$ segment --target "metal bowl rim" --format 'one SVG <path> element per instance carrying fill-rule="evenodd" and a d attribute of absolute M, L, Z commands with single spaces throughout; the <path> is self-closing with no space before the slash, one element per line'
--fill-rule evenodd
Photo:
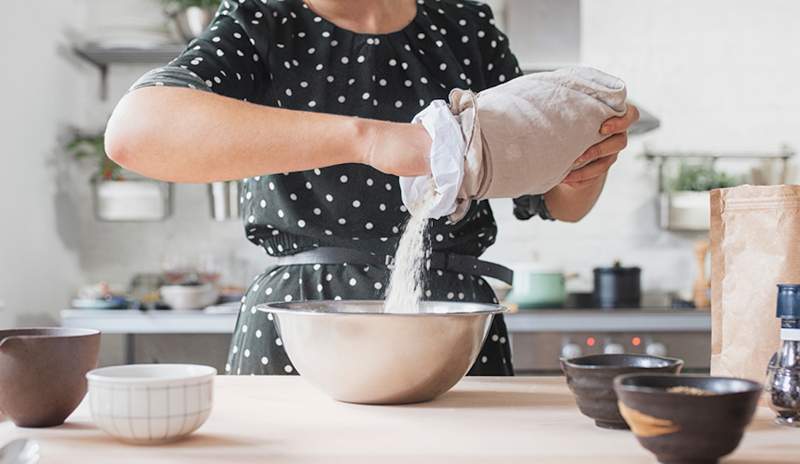
<path fill-rule="evenodd" d="M 300 301 L 267 303 L 256 305 L 255 310 L 272 313 L 297 314 L 324 316 L 338 315 L 347 316 L 378 316 L 417 317 L 421 316 L 432 317 L 468 316 L 501 314 L 509 312 L 509 308 L 499 304 L 470 302 L 434 301 L 425 301 L 421 303 L 443 303 L 451 305 L 472 305 L 485 307 L 485 309 L 473 311 L 458 311 L 443 313 L 380 313 L 376 312 L 332 311 L 305 309 L 291 309 L 285 306 L 301 303 L 317 303 L 324 302 L 331 303 L 335 302 L 336 305 L 344 305 L 348 303 L 365 304 L 382 302 L 384 300 L 302 300 Z"/>

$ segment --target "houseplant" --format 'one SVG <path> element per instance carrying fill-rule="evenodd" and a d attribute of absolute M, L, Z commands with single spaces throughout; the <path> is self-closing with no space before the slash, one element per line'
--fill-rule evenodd
<path fill-rule="evenodd" d="M 661 222 L 664 227 L 673 230 L 700 231 L 708 230 L 710 223 L 710 205 L 709 192 L 714 189 L 732 187 L 742 183 L 743 179 L 718 170 L 709 161 L 693 163 L 681 160 L 674 175 L 666 181 L 667 191 L 661 195 Z"/>
<path fill-rule="evenodd" d="M 181 39 L 187 42 L 189 42 L 199 36 L 206 28 L 214 17 L 215 11 L 220 4 L 220 0 L 160 0 L 168 17 L 171 19 Z"/>
<path fill-rule="evenodd" d="M 82 131 L 73 129 L 70 137 L 65 147 L 65 151 L 76 160 L 91 161 L 96 164 L 91 179 L 94 212 L 97 219 L 104 221 L 156 221 L 166 219 L 172 212 L 172 184 L 149 180 L 124 169 L 105 155 L 103 134 Z"/>

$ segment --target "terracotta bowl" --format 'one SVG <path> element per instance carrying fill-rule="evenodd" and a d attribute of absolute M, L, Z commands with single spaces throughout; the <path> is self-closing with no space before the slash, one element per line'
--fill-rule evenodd
<path fill-rule="evenodd" d="M 621 411 L 642 446 L 654 453 L 660 462 L 666 464 L 716 464 L 720 458 L 733 452 L 739 444 L 745 429 L 753 417 L 763 387 L 758 383 L 742 379 L 693 375 L 645 374 L 632 374 L 619 377 L 615 380 L 615 389 L 619 397 Z M 669 391 L 677 386 L 679 391 Z"/>
<path fill-rule="evenodd" d="M 599 427 L 624 430 L 629 428 L 619 411 L 613 383 L 615 377 L 623 374 L 634 373 L 678 373 L 683 365 L 683 361 L 678 359 L 636 354 L 599 354 L 561 360 L 562 370 L 565 374 L 569 389 L 575 394 L 577 405 L 583 414 L 595 420 L 595 424 Z"/>
<path fill-rule="evenodd" d="M 87 388 L 85 374 L 97 365 L 100 340 L 100 332 L 96 330 L 63 328 L 25 328 L 0 331 L 0 409 L 19 427 L 48 427 L 62 424 L 84 398 Z"/>

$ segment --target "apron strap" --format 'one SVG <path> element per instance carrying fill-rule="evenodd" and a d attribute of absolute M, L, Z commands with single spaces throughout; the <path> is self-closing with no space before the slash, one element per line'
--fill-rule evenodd
<path fill-rule="evenodd" d="M 291 255 L 277 258 L 277 265 L 337 264 L 349 263 L 378 266 L 391 269 L 395 258 L 391 255 L 374 254 L 354 249 L 341 247 L 319 247 Z M 478 276 L 495 278 L 512 286 L 513 280 L 513 271 L 507 267 L 494 263 L 481 260 L 473 256 L 452 253 L 432 252 L 429 256 L 427 262 L 427 268 Z"/>

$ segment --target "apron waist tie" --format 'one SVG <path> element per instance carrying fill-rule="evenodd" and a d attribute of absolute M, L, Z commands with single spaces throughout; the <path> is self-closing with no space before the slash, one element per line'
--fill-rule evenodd
<path fill-rule="evenodd" d="M 339 264 L 348 263 L 377 266 L 392 269 L 395 256 L 369 253 L 354 249 L 341 247 L 319 247 L 291 255 L 277 258 L 277 265 Z M 513 281 L 513 271 L 503 265 L 481 260 L 473 256 L 460 254 L 434 251 L 430 253 L 426 261 L 427 269 L 441 270 L 477 276 L 490 277 L 512 285 Z"/>

